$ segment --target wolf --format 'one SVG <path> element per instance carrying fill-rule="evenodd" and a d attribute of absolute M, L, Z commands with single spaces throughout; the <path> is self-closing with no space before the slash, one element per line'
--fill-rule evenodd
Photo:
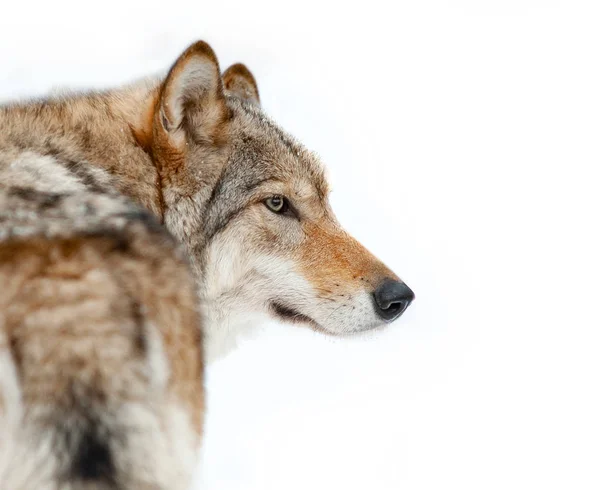
<path fill-rule="evenodd" d="M 321 161 L 262 112 L 256 79 L 242 63 L 221 72 L 216 56 L 208 44 L 199 40 L 184 51 L 164 77 L 143 80 L 122 88 L 9 104 L 0 108 L 0 457 L 0 488 L 13 490 L 170 489 L 188 488 L 201 441 L 204 410 L 203 363 L 227 354 L 240 336 L 271 317 L 304 326 L 327 335 L 345 336 L 380 328 L 398 318 L 415 298 L 411 289 L 340 226 L 328 201 L 328 184 Z"/>

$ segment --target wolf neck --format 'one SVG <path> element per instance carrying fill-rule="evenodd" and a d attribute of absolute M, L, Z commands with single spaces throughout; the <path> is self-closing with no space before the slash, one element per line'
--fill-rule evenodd
<path fill-rule="evenodd" d="M 90 159 L 90 163 L 100 166 L 111 173 L 116 190 L 128 196 L 156 215 L 162 220 L 164 216 L 164 204 L 160 177 L 150 152 L 154 107 L 158 96 L 159 80 L 145 80 L 130 86 L 104 94 L 105 102 L 109 116 L 106 120 L 107 124 L 106 131 L 115 136 L 114 145 L 98 160 Z M 95 139 L 100 140 L 99 135 L 94 134 Z"/>

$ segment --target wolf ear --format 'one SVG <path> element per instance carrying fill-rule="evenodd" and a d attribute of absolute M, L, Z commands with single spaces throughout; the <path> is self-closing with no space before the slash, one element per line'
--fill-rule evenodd
<path fill-rule="evenodd" d="M 215 54 L 209 45 L 203 41 L 199 41 L 190 46 L 177 60 L 170 70 L 161 89 L 157 114 L 159 123 L 169 135 L 176 136 L 189 127 L 210 134 L 213 129 L 225 118 L 226 110 L 223 87 L 218 62 Z"/>
<path fill-rule="evenodd" d="M 245 65 L 238 63 L 229 67 L 223 74 L 223 81 L 226 91 L 240 98 L 250 102 L 256 105 L 260 105 L 259 93 L 255 78 Z"/>

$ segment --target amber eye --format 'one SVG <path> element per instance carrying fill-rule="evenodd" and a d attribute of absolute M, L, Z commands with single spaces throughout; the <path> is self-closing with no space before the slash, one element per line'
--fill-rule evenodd
<path fill-rule="evenodd" d="M 279 195 L 275 195 L 268 198 L 264 201 L 265 205 L 272 211 L 279 214 L 285 213 L 288 209 L 288 205 L 287 201 L 284 197 Z"/>

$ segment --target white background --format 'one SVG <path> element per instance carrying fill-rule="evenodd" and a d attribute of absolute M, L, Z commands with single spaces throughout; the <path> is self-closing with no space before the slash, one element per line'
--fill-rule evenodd
<path fill-rule="evenodd" d="M 294 326 L 272 325 L 208 371 L 209 409 L 203 471 L 204 489 L 286 490 L 303 489 L 600 489 L 599 177 L 600 153 L 600 17 L 597 3 L 568 0 L 423 0 L 416 2 L 234 1 L 146 2 L 3 2 L 0 23 L 0 98 L 43 94 L 56 87 L 107 87 L 162 70 L 195 38 L 209 41 L 224 66 L 243 60 L 256 74 L 265 110 L 325 160 L 334 186 L 333 204 L 342 223 L 414 288 L 418 299 L 398 322 L 375 338 L 335 342 Z"/>

